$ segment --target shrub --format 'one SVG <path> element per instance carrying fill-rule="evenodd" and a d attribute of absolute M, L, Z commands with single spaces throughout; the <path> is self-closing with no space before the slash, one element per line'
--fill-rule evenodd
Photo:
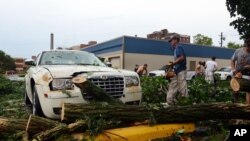
<path fill-rule="evenodd" d="M 223 102 L 227 102 L 232 100 L 232 91 L 229 85 L 229 81 L 224 81 L 218 80 L 213 84 L 208 83 L 204 78 L 205 77 L 198 77 L 187 83 L 189 84 L 188 85 L 188 89 L 189 97 L 185 98 L 180 97 L 180 95 L 176 94 L 177 104 L 180 105 L 184 105 L 197 104 L 204 103 Z M 142 101 L 143 104 L 154 104 L 164 102 L 166 102 L 166 97 L 167 91 L 168 81 L 166 80 L 162 77 L 142 77 L 141 80 L 142 90 L 143 94 Z M 240 101 L 244 101 L 244 93 L 240 93 Z"/>
<path fill-rule="evenodd" d="M 24 89 L 24 82 L 14 82 L 13 80 L 13 82 L 6 78 L 2 75 L 0 75 L 0 95 L 6 94 L 17 93 L 23 93 Z"/>
<path fill-rule="evenodd" d="M 168 81 L 162 77 L 151 77 L 143 76 L 145 77 L 141 77 L 142 92 L 143 92 L 142 100 L 143 104 L 147 104 L 151 103 L 154 104 L 162 102 L 165 102 L 167 89 Z"/>

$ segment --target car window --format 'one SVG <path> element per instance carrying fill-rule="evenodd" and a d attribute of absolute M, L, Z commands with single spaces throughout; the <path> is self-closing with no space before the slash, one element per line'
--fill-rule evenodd
<path fill-rule="evenodd" d="M 231 71 L 231 68 L 228 68 L 224 67 L 226 68 L 222 68 L 218 71 L 229 72 Z"/>
<path fill-rule="evenodd" d="M 77 52 L 69 51 L 47 51 L 49 52 L 44 52 L 41 57 L 40 65 L 90 65 L 103 66 L 107 66 L 99 60 L 94 54 L 86 52 L 81 51 Z"/>
<path fill-rule="evenodd" d="M 158 70 L 166 70 L 167 69 L 167 65 L 165 65 Z"/>

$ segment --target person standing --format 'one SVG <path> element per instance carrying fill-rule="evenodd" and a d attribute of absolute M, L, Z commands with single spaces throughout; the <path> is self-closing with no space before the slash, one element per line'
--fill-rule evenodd
<path fill-rule="evenodd" d="M 141 77 L 142 76 L 146 76 L 148 72 L 147 69 L 147 64 L 142 65 L 144 66 L 139 66 L 139 68 L 137 70 L 137 74 Z"/>
<path fill-rule="evenodd" d="M 175 73 L 176 75 L 170 79 L 166 100 L 168 105 L 174 105 L 175 97 L 176 97 L 176 93 L 179 91 L 182 97 L 187 97 L 188 95 L 186 77 L 186 56 L 184 50 L 180 44 L 179 45 L 180 37 L 176 35 L 173 35 L 169 41 L 174 50 L 174 61 L 169 64 L 172 65 Z"/>
<path fill-rule="evenodd" d="M 242 78 L 242 75 L 249 75 L 250 71 L 250 37 L 246 39 L 245 43 L 245 47 L 240 48 L 236 50 L 235 51 L 231 59 L 231 63 L 232 71 L 235 77 L 239 77 Z M 250 92 L 246 92 L 246 104 L 250 104 Z"/>
<path fill-rule="evenodd" d="M 136 73 L 139 67 L 138 63 L 137 65 L 136 63 L 134 70 Z"/>
<path fill-rule="evenodd" d="M 203 76 L 204 72 L 204 70 L 205 62 L 203 61 L 199 61 L 198 65 L 196 66 L 195 71 L 196 75 L 195 73 L 196 78 L 198 76 Z"/>
<path fill-rule="evenodd" d="M 211 83 L 214 83 L 214 73 L 217 69 L 217 63 L 215 62 L 216 58 L 216 57 L 213 56 L 211 59 L 212 60 L 207 61 L 205 65 L 205 80 L 206 80 Z"/>

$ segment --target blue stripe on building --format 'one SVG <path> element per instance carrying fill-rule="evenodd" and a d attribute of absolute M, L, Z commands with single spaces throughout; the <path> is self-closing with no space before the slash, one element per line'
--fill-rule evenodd
<path fill-rule="evenodd" d="M 121 37 L 108 41 L 95 45 L 91 46 L 87 48 L 81 49 L 84 51 L 91 52 L 97 55 L 105 53 L 113 52 L 117 51 L 121 51 L 122 49 L 122 47 L 123 37 Z"/>
<path fill-rule="evenodd" d="M 146 54 L 165 55 L 173 55 L 173 50 L 171 49 L 171 45 L 166 41 L 152 40 L 140 38 L 128 37 L 126 35 L 125 40 L 125 45 L 124 51 L 127 53 L 139 53 Z M 223 48 L 217 47 L 205 46 L 190 44 L 181 44 L 183 47 L 188 58 L 189 57 L 200 57 L 209 58 L 213 56 L 214 56 L 221 59 L 230 59 L 234 52 L 234 50 L 232 49 Z"/>
<path fill-rule="evenodd" d="M 125 36 L 95 45 L 91 46 L 82 50 L 94 53 L 98 55 L 99 54 L 107 53 L 117 51 L 122 51 L 123 39 L 124 37 L 124 52 L 127 53 L 149 54 L 158 55 L 173 55 L 173 49 L 172 51 L 171 46 L 167 41 L 153 40 L 144 38 L 140 38 Z M 234 52 L 234 50 L 232 49 L 223 48 L 217 47 L 205 46 L 190 44 L 181 44 L 186 53 L 187 57 L 196 57 L 209 58 L 213 56 L 214 56 L 221 59 L 230 59 Z"/>

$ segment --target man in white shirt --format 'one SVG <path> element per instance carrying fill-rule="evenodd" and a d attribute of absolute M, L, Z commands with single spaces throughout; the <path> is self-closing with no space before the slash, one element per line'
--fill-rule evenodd
<path fill-rule="evenodd" d="M 205 80 L 206 80 L 211 83 L 214 83 L 214 73 L 217 69 L 217 63 L 215 61 L 216 57 L 212 57 L 212 60 L 207 61 L 205 65 Z"/>

